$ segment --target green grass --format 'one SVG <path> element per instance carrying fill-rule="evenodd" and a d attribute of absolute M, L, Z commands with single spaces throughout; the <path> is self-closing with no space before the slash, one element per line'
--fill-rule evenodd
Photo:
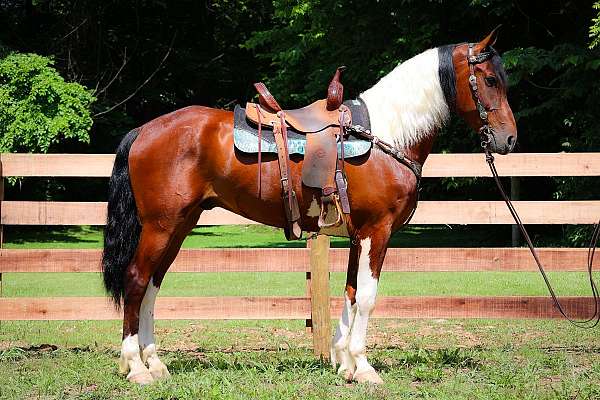
<path fill-rule="evenodd" d="M 315 359 L 311 352 L 312 338 L 305 332 L 304 321 L 157 321 L 156 330 L 161 356 L 173 374 L 172 379 L 143 388 L 131 385 L 116 372 L 121 321 L 22 321 L 0 322 L 0 399 L 113 399 L 117 398 L 140 399 L 398 399 L 600 399 L 600 337 L 597 330 L 579 330 L 560 320 L 441 320 L 373 320 L 369 332 L 369 358 L 385 381 L 385 385 L 377 388 L 359 385 L 348 385 L 327 366 Z M 527 272 L 383 273 L 379 295 L 547 295 L 540 274 Z M 164 296 L 304 295 L 305 287 L 304 273 L 169 273 L 160 292 Z M 3 296 L 102 296 L 103 291 L 99 274 L 34 273 L 26 274 L 5 273 L 3 277 Z M 238 227 L 198 227 L 185 242 L 184 247 L 270 247 L 305 246 L 304 242 L 287 243 L 279 230 L 260 226 Z M 498 246 L 507 244 L 496 236 L 509 237 L 508 232 L 497 235 L 483 228 L 411 227 L 393 238 L 392 246 Z M 10 230 L 6 232 L 6 248 L 97 248 L 101 246 L 101 230 L 90 227 Z M 564 295 L 587 295 L 585 276 L 579 273 L 550 273 L 559 294 Z M 332 273 L 332 295 L 341 295 L 345 274 Z M 347 246 L 347 240 L 334 238 L 333 246 Z"/>
<path fill-rule="evenodd" d="M 390 247 L 477 247 L 510 246 L 510 226 L 487 226 L 456 227 L 442 226 L 411 226 L 395 234 L 390 243 Z M 249 225 L 247 226 L 213 226 L 197 227 L 188 236 L 181 247 L 188 248 L 207 248 L 220 247 L 224 248 L 253 247 L 306 247 L 305 241 L 286 241 L 282 230 L 262 225 Z M 18 227 L 6 226 L 5 231 L 5 248 L 102 248 L 102 228 L 86 226 L 78 227 Z M 348 239 L 331 237 L 331 247 L 348 247 Z"/>
<path fill-rule="evenodd" d="M 494 295 L 547 295 L 547 290 L 539 273 L 530 272 L 383 272 L 379 287 L 379 294 L 393 296 L 444 295 L 466 296 L 471 295 L 489 296 Z M 305 273 L 168 273 L 161 288 L 161 296 L 274 296 L 278 295 L 293 296 L 302 296 L 305 292 Z M 4 273 L 3 278 L 3 295 L 7 297 L 50 296 L 104 296 L 100 273 Z M 590 295 L 589 283 L 584 273 L 556 272 L 548 274 L 555 288 L 560 295 Z M 331 294 L 341 296 L 345 283 L 345 273 L 331 273 Z"/>
<path fill-rule="evenodd" d="M 114 339 L 119 335 L 119 322 L 27 322 L 3 323 L 0 338 L 0 398 L 171 399 L 201 398 L 216 399 L 405 399 L 424 398 L 449 399 L 597 399 L 600 394 L 600 352 L 596 331 L 581 331 L 556 321 L 409 321 L 373 321 L 369 337 L 371 362 L 380 372 L 386 384 L 378 388 L 346 384 L 329 367 L 318 362 L 310 352 L 310 336 L 304 333 L 302 322 L 225 321 L 221 322 L 159 321 L 156 327 L 162 347 L 161 356 L 174 376 L 169 380 L 141 389 L 128 383 L 116 372 L 118 349 Z"/>

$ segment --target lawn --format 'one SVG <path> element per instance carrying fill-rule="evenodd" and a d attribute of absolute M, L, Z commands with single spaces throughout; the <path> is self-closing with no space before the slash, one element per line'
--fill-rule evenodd
<path fill-rule="evenodd" d="M 172 379 L 143 388 L 134 387 L 118 375 L 116 366 L 120 333 L 120 321 L 66 321 L 0 322 L 0 398 L 167 399 L 204 398 L 213 399 L 326 399 L 333 398 L 356 399 L 436 398 L 449 399 L 600 399 L 600 337 L 597 330 L 580 330 L 563 321 L 463 320 L 374 320 L 369 331 L 369 357 L 387 383 L 378 388 L 346 383 L 327 366 L 312 357 L 310 336 L 305 332 L 304 321 L 157 321 L 157 332 L 162 356 L 173 375 Z M 471 272 L 467 273 L 388 273 L 382 275 L 380 295 L 546 295 L 546 290 L 538 273 Z M 172 273 L 167 276 L 160 295 L 167 296 L 270 295 L 303 295 L 305 290 L 304 273 L 238 273 L 208 274 Z M 3 274 L 3 296 L 99 296 L 103 294 L 99 274 Z M 184 247 L 288 247 L 280 231 L 260 226 L 245 227 L 206 227 L 196 229 L 185 242 Z M 101 233 L 96 227 L 7 230 L 5 248 L 95 248 L 101 246 Z M 414 227 L 395 237 L 392 246 L 499 246 L 507 244 L 489 232 L 477 227 L 451 230 L 447 227 L 427 228 Z M 560 295 L 587 295 L 585 276 L 578 273 L 552 273 L 551 277 Z M 342 294 L 344 275 L 336 272 L 332 276 L 332 294 Z M 333 239 L 333 246 L 346 247 L 347 240 Z M 291 245 L 304 246 L 303 241 Z"/>

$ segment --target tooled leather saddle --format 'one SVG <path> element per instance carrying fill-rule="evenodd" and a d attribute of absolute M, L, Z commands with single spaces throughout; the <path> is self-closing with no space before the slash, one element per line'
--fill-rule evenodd
<path fill-rule="evenodd" d="M 299 222 L 300 218 L 298 202 L 292 183 L 294 177 L 290 175 L 288 139 L 288 129 L 306 136 L 306 144 L 304 161 L 302 169 L 302 183 L 309 187 L 321 189 L 321 207 L 318 226 L 324 228 L 339 226 L 343 223 L 343 214 L 350 214 L 350 209 L 344 165 L 344 149 L 345 131 L 352 123 L 352 114 L 350 108 L 343 103 L 343 86 L 340 81 L 340 76 L 345 67 L 338 67 L 328 87 L 327 98 L 318 100 L 307 106 L 299 109 L 284 110 L 262 82 L 254 85 L 259 95 L 259 103 L 248 102 L 245 109 L 246 118 L 258 127 L 258 192 L 260 197 L 261 177 L 261 133 L 263 128 L 273 129 L 277 150 L 282 192 L 282 196 L 287 224 L 285 231 L 288 240 L 300 239 L 302 232 Z M 329 205 L 334 205 L 337 215 L 333 222 L 326 223 L 326 216 Z M 338 154 L 338 141 L 340 150 Z"/>

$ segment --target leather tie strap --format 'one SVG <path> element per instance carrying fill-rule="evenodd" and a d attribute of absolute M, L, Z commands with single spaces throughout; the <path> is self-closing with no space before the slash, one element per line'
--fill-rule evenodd
<path fill-rule="evenodd" d="M 287 134 L 287 129 L 285 119 L 285 113 L 282 111 L 279 112 L 280 122 L 280 133 L 283 139 L 286 163 L 285 162 L 286 181 L 288 196 L 289 209 L 292 210 L 292 196 L 290 195 L 292 190 L 289 180 L 290 175 L 289 158 L 289 150 Z"/>
<path fill-rule="evenodd" d="M 254 84 L 256 89 L 259 94 L 259 103 L 268 110 L 269 110 L 275 113 L 282 111 L 281 107 L 267 88 L 263 82 L 259 82 Z"/>
<path fill-rule="evenodd" d="M 262 144 L 262 129 L 261 112 L 260 107 L 257 103 L 255 106 L 257 112 L 258 120 L 258 189 L 257 191 L 259 200 L 261 196 L 261 186 L 262 188 L 261 182 L 262 154 L 261 150 Z"/>
<path fill-rule="evenodd" d="M 301 228 L 298 222 L 300 218 L 298 202 L 290 180 L 289 153 L 287 139 L 287 132 L 284 112 L 278 112 L 279 121 L 274 124 L 273 128 L 274 136 L 277 148 L 279 169 L 281 178 L 282 197 L 285 214 L 285 217 L 288 223 L 288 233 L 287 231 L 288 240 L 295 240 L 300 238 L 302 233 Z"/>
<path fill-rule="evenodd" d="M 340 108 L 339 123 L 340 151 L 340 157 L 338 157 L 336 147 L 336 163 L 335 180 L 342 212 L 345 214 L 350 214 L 350 207 L 348 195 L 347 184 L 344 168 L 345 151 L 344 146 L 344 142 L 346 118 L 346 108 Z"/>

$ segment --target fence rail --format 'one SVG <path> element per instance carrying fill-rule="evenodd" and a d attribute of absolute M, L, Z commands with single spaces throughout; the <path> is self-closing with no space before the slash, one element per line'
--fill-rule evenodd
<path fill-rule="evenodd" d="M 534 296 L 475 296 L 461 297 L 404 296 L 400 297 L 379 297 L 373 314 L 373 318 L 394 319 L 471 318 L 549 319 L 562 317 L 552 305 L 552 300 L 548 297 Z M 237 319 L 243 320 L 254 319 L 273 319 L 294 320 L 311 318 L 311 299 L 307 297 L 158 297 L 155 312 L 155 318 L 168 320 L 185 319 L 218 320 Z M 44 298 L 13 297 L 0 299 L 0 310 L 2 310 L 2 320 L 109 320 L 122 318 L 120 313 L 105 297 L 66 297 Z M 593 313 L 593 299 L 589 297 L 561 297 L 561 302 L 569 314 L 577 318 L 587 318 Z M 330 315 L 336 318 L 342 313 L 343 297 L 331 297 Z"/>
<path fill-rule="evenodd" d="M 114 154 L 0 154 L 0 160 L 3 165 L 3 176 L 80 177 L 110 177 L 114 160 Z M 600 153 L 516 153 L 496 158 L 497 170 L 501 176 L 597 176 L 600 169 Z M 487 177 L 491 176 L 482 154 L 431 154 L 424 165 L 423 172 L 423 177 Z"/>
<path fill-rule="evenodd" d="M 538 269 L 528 249 L 524 248 L 389 248 L 385 259 L 383 270 L 389 272 L 445 272 L 488 271 L 537 271 Z M 309 249 L 261 249 L 221 248 L 217 249 L 182 249 L 171 266 L 168 272 L 201 272 L 205 273 L 228 272 L 310 272 Z M 67 273 L 84 272 L 100 272 L 101 250 L 93 249 L 0 249 L 0 272 L 63 272 Z M 586 271 L 587 249 L 559 248 L 541 248 L 537 250 L 547 271 Z M 331 249 L 329 256 L 329 271 L 334 272 L 346 272 L 349 249 Z M 594 262 L 594 267 L 600 266 L 600 261 L 597 257 Z"/>
<path fill-rule="evenodd" d="M 302 297 L 160 297 L 157 301 L 156 318 L 161 319 L 312 319 L 315 348 L 322 355 L 326 355 L 330 314 L 339 315 L 343 300 L 321 292 L 328 288 L 327 275 L 322 269 L 328 262 L 330 271 L 345 272 L 348 249 L 333 249 L 328 252 L 329 244 L 318 239 L 309 241 L 313 249 L 184 249 L 178 255 L 170 271 L 177 272 L 304 272 L 307 278 L 307 295 Z M 0 154 L 0 281 L 4 272 L 100 272 L 100 250 L 68 250 L 2 249 L 2 225 L 104 225 L 106 217 L 106 204 L 102 202 L 63 202 L 3 201 L 3 177 L 109 177 L 115 155 L 89 154 Z M 380 297 L 373 315 L 377 318 L 555 318 L 559 317 L 549 297 L 522 296 L 502 297 L 456 297 Z M 536 271 L 537 267 L 526 248 L 405 248 L 389 250 L 384 265 L 384 271 Z M 119 319 L 120 315 L 106 298 L 86 297 L 33 298 L 19 297 L 0 297 L 0 320 L 92 320 Z M 496 158 L 500 176 L 600 176 L 600 153 L 536 154 L 513 154 Z M 422 201 L 411 223 L 418 224 L 513 224 L 512 220 L 502 201 Z M 600 214 L 600 199 L 584 201 L 516 201 L 515 206 L 526 224 L 594 224 Z M 423 177 L 490 177 L 482 154 L 432 154 L 424 166 Z M 587 250 L 572 248 L 540 248 L 540 257 L 549 271 L 585 271 Z M 203 213 L 199 225 L 250 224 L 254 222 L 224 210 L 218 209 Z M 592 312 L 593 300 L 587 297 L 566 297 L 561 299 L 567 311 L 577 317 L 584 318 Z M 318 293 L 311 293 L 312 286 L 319 288 Z M 312 276 L 319 277 L 319 281 L 312 282 Z"/>

